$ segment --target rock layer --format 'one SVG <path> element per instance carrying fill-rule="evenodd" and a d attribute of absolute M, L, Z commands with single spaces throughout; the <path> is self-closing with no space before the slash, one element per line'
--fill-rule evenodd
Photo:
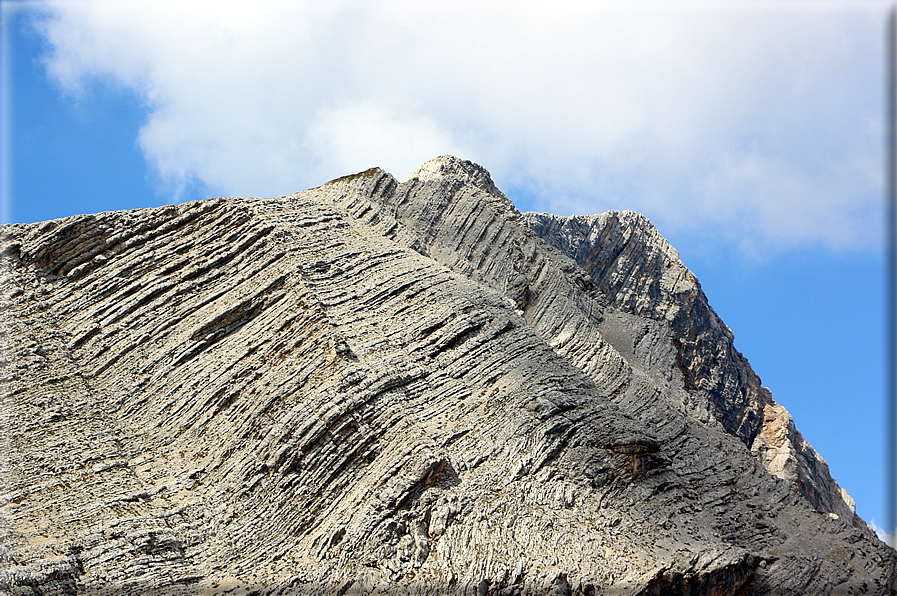
<path fill-rule="evenodd" d="M 891 593 L 897 556 L 855 518 L 819 458 L 731 345 L 731 334 L 708 306 L 698 284 L 647 220 L 626 212 L 578 219 L 519 213 L 478 165 L 445 156 L 427 163 L 403 183 L 377 168 L 281 199 L 216 199 L 154 209 L 97 214 L 2 228 L 3 397 L 0 585 L 5 593 L 230 593 L 246 587 L 260 594 L 381 592 L 430 594 Z"/>
<path fill-rule="evenodd" d="M 795 484 L 801 493 L 815 508 L 836 514 L 866 531 L 866 524 L 856 515 L 854 502 L 830 476 L 827 465 L 796 429 L 789 413 L 775 402 L 770 391 L 763 387 L 745 357 L 734 348 L 734 335 L 710 306 L 696 278 L 679 259 L 678 254 L 643 215 L 630 211 L 605 213 L 589 217 L 563 217 L 539 213 L 526 213 L 526 222 L 542 238 L 574 259 L 586 270 L 601 293 L 615 306 L 622 311 L 661 322 L 670 328 L 678 366 L 688 395 L 688 413 L 702 417 L 708 414 L 721 423 L 726 432 L 741 439 L 770 472 Z"/>

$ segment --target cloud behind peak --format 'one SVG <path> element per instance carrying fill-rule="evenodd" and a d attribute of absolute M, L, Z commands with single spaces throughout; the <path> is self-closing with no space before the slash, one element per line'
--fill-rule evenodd
<path fill-rule="evenodd" d="M 95 84 L 119 85 L 140 96 L 148 110 L 138 141 L 149 164 L 170 189 L 197 181 L 216 194 L 280 196 L 376 164 L 402 178 L 430 157 L 450 153 L 484 164 L 511 198 L 516 187 L 540 210 L 592 213 L 609 209 L 636 209 L 669 227 L 720 226 L 732 242 L 777 247 L 820 244 L 833 248 L 876 248 L 867 229 L 881 229 L 881 132 L 883 3 L 817 5 L 791 2 L 785 10 L 761 3 L 685 4 L 638 4 L 630 10 L 599 2 L 584 10 L 579 2 L 527 3 L 448 4 L 399 2 L 263 3 L 247 8 L 245 3 L 81 2 L 46 2 L 41 27 L 49 46 L 46 71 L 67 93 L 85 93 Z"/>

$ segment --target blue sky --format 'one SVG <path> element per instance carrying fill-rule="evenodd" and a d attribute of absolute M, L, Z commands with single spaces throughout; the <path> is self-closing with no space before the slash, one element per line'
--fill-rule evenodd
<path fill-rule="evenodd" d="M 299 2 L 291 3 L 4 2 L 4 220 L 30 222 L 83 213 L 151 206 L 213 196 L 281 196 L 378 164 L 401 179 L 429 158 L 449 153 L 481 163 L 519 208 L 566 214 L 631 208 L 647 214 L 696 273 L 712 305 L 736 335 L 736 344 L 857 504 L 863 519 L 884 523 L 884 333 L 882 48 L 886 2 L 795 2 L 633 3 L 539 3 Z"/>

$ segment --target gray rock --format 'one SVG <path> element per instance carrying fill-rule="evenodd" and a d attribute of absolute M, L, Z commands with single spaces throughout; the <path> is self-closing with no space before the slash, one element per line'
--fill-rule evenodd
<path fill-rule="evenodd" d="M 627 212 L 574 219 L 518 212 L 478 165 L 445 156 L 427 163 L 402 184 L 377 168 L 281 199 L 215 199 L 153 209 L 106 213 L 0 228 L 3 386 L 0 516 L 3 593 L 232 593 L 242 587 L 263 594 L 418 594 L 891 593 L 897 554 L 878 540 L 855 515 L 825 467 L 731 344 L 731 334 L 709 307 L 698 283 L 645 218 Z"/>
<path fill-rule="evenodd" d="M 730 434 L 739 438 L 771 473 L 792 483 L 814 508 L 839 515 L 868 534 L 872 532 L 856 514 L 854 501 L 830 476 L 827 464 L 795 428 L 790 414 L 775 402 L 769 390 L 760 386 L 760 380 L 742 354 L 734 348 L 732 333 L 710 306 L 696 278 L 678 258 L 678 254 L 643 215 L 628 211 L 605 213 L 589 217 L 562 217 L 539 213 L 526 213 L 526 222 L 540 237 L 577 261 L 587 272 L 603 295 L 621 311 L 659 322 L 670 332 L 676 360 L 688 396 L 685 402 L 688 414 L 701 418 L 711 415 Z"/>

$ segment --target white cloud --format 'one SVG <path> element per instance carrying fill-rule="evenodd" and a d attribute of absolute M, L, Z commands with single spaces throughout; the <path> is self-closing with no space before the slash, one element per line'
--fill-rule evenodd
<path fill-rule="evenodd" d="M 351 173 L 365 169 L 381 162 L 392 164 L 397 176 L 404 177 L 401 173 L 409 173 L 421 165 L 420 155 L 464 154 L 468 151 L 455 143 L 450 131 L 443 130 L 437 121 L 423 115 L 417 115 L 406 112 L 399 113 L 387 106 L 374 103 L 353 103 L 320 110 L 316 115 L 306 136 L 310 152 L 339 171 Z"/>
<path fill-rule="evenodd" d="M 51 2 L 43 31 L 54 49 L 47 62 L 49 72 L 63 88 L 76 94 L 94 79 L 124 85 L 144 97 L 150 113 L 139 142 L 150 164 L 174 186 L 197 179 L 219 195 L 279 195 L 316 185 L 336 176 L 378 165 L 401 178 L 432 156 L 452 152 L 483 164 L 508 194 L 522 187 L 539 202 L 531 207 L 559 212 L 594 212 L 612 208 L 637 208 L 665 226 L 718 227 L 734 242 L 755 247 L 821 243 L 833 247 L 869 247 L 881 226 L 881 89 L 884 3 L 775 3 L 644 4 L 556 2 L 279 2 L 254 4 L 219 2 Z"/>
<path fill-rule="evenodd" d="M 897 530 L 890 533 L 876 524 L 876 523 L 873 517 L 869 524 L 880 540 L 897 549 Z"/>

